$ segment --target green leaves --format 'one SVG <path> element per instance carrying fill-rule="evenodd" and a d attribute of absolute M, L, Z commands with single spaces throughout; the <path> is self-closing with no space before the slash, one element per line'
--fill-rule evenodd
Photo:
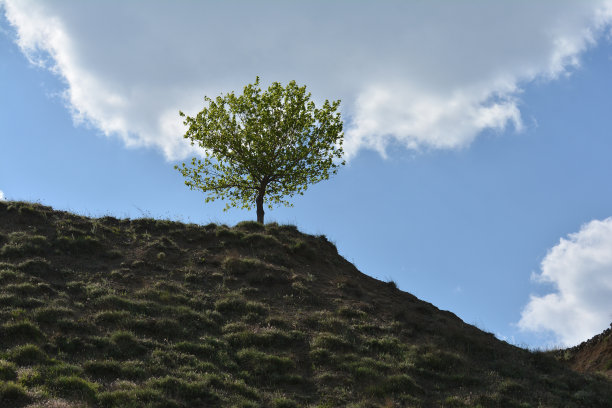
<path fill-rule="evenodd" d="M 237 96 L 232 92 L 213 99 L 205 97 L 206 106 L 194 117 L 187 116 L 180 112 L 188 129 L 184 137 L 205 150 L 204 160 L 193 158 L 190 165 L 175 166 L 186 179 L 185 184 L 192 189 L 197 189 L 207 193 L 206 202 L 219 198 L 226 200 L 233 206 L 250 209 L 258 196 L 265 196 L 269 208 L 274 204 L 292 205 L 284 199 L 304 192 L 309 185 L 330 178 L 343 163 L 343 143 L 342 123 L 338 109 L 340 101 L 330 102 L 326 100 L 320 109 L 316 108 L 304 86 L 300 87 L 293 80 L 285 87 L 275 81 L 265 92 L 260 89 L 258 76 L 255 83 L 245 86 L 242 95 Z"/>

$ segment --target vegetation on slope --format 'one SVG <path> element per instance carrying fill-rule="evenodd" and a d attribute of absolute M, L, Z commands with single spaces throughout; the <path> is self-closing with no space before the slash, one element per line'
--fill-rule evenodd
<path fill-rule="evenodd" d="M 560 360 L 566 362 L 575 370 L 581 372 L 598 372 L 612 379 L 612 323 L 610 327 L 592 338 L 572 348 L 559 350 L 551 352 Z"/>
<path fill-rule="evenodd" d="M 0 202 L 0 407 L 192 407 L 215 406 L 250 407 L 603 407 L 612 400 L 611 382 L 603 376 L 574 373 L 548 354 L 520 349 L 503 342 L 389 284 L 367 277 L 338 255 L 336 249 L 324 236 L 301 235 L 293 226 L 244 222 L 232 228 L 215 225 L 199 226 L 152 219 L 120 220 L 110 217 L 91 219 L 24 202 Z"/>

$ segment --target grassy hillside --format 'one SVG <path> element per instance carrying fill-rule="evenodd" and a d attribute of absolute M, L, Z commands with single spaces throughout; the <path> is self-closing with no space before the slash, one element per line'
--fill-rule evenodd
<path fill-rule="evenodd" d="M 605 407 L 612 399 L 612 383 L 602 375 L 584 375 L 571 370 L 546 353 L 531 352 L 509 345 L 394 286 L 366 276 L 337 254 L 336 247 L 323 236 L 304 235 L 291 226 L 245 222 L 232 228 L 215 225 L 199 226 L 151 219 L 123 220 L 107 217 L 93 220 L 29 203 L 0 201 L 0 407 L 217 407 Z"/>

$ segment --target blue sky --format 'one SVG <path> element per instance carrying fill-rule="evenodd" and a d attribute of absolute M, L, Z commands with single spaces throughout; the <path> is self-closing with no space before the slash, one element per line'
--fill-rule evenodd
<path fill-rule="evenodd" d="M 231 225 L 255 217 L 254 211 L 223 210 L 224 202 L 205 204 L 203 194 L 188 190 L 173 165 L 195 154 L 183 142 L 178 109 L 195 114 L 202 106 L 202 97 L 239 89 L 260 74 L 264 83 L 294 79 L 308 87 L 316 101 L 342 98 L 348 163 L 333 179 L 313 186 L 289 208 L 268 209 L 265 220 L 296 224 L 303 232 L 327 235 L 362 272 L 384 280 L 394 279 L 401 288 L 515 344 L 531 347 L 576 344 L 607 328 L 612 319 L 612 191 L 610 187 L 612 140 L 612 43 L 609 39 L 612 6 L 606 1 L 521 3 L 497 2 L 486 6 L 389 2 L 375 9 L 367 2 L 348 8 L 342 3 L 262 3 L 256 8 L 239 2 L 242 12 L 220 3 L 188 3 L 183 12 L 157 1 L 144 13 L 136 2 L 61 2 L 1 0 L 0 5 L 0 197 L 37 202 L 91 216 L 156 217 L 199 223 L 217 222 Z M 246 23 L 249 12 L 261 25 Z"/>

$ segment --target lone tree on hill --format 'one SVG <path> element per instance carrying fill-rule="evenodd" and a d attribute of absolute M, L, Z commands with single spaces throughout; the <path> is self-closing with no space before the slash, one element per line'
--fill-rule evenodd
<path fill-rule="evenodd" d="M 338 109 L 340 100 L 330 103 L 327 99 L 320 109 L 316 108 L 304 86 L 300 87 L 292 80 L 285 88 L 275 81 L 265 92 L 260 89 L 258 76 L 255 83 L 245 86 L 243 94 L 237 97 L 233 92 L 213 99 L 205 96 L 206 107 L 193 118 L 180 112 L 185 119 L 184 124 L 189 127 L 184 137 L 205 150 L 205 159 L 192 158 L 191 165 L 174 166 L 186 178 L 185 184 L 192 189 L 197 189 L 207 193 L 206 202 L 219 198 L 230 200 L 224 210 L 231 206 L 249 209 L 256 204 L 258 222 L 264 224 L 264 200 L 270 209 L 273 204 L 293 205 L 284 199 L 298 193 L 302 195 L 309 185 L 330 178 L 344 162 L 342 145 L 343 141 L 342 123 Z"/>

